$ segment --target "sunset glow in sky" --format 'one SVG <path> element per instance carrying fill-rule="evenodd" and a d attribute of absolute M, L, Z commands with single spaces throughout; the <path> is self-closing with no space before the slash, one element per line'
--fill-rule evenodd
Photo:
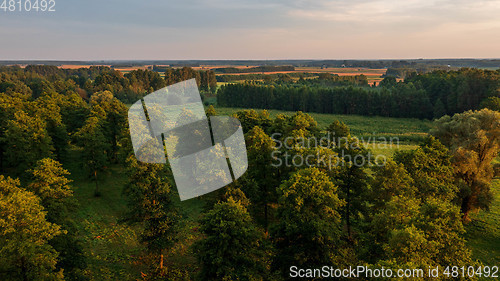
<path fill-rule="evenodd" d="M 331 1 L 281 0 L 162 0 L 56 0 L 56 12 L 49 13 L 9 12 L 0 11 L 0 60 L 32 59 L 79 60 L 131 59 L 354 59 L 427 58 L 500 58 L 500 0 L 481 0 L 475 1 L 453 0 L 335 0 Z"/>

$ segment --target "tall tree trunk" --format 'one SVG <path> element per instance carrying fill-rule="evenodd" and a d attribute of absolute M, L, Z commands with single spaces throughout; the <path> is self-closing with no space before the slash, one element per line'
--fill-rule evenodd
<path fill-rule="evenodd" d="M 268 207 L 267 200 L 264 205 L 264 209 L 265 221 L 265 229 L 267 233 L 268 230 Z"/>
<path fill-rule="evenodd" d="M 3 170 L 3 157 L 4 159 L 3 154 L 3 150 L 0 144 L 0 171 L 1 173 L 5 172 Z"/>
<path fill-rule="evenodd" d="M 350 215 L 351 195 L 351 191 L 352 179 L 351 181 L 352 175 L 351 177 L 352 172 L 351 168 L 349 168 L 348 173 L 347 189 L 346 200 L 346 221 L 348 236 L 348 240 L 351 241 L 352 241 L 352 234 L 351 225 Z"/>
<path fill-rule="evenodd" d="M 115 132 L 113 132 L 112 135 L 112 148 L 111 146 L 112 151 L 111 160 L 113 163 L 117 163 L 117 145 L 117 140 Z"/>
<path fill-rule="evenodd" d="M 99 194 L 98 179 L 97 174 L 97 170 L 94 171 L 95 187 L 95 195 L 98 196 Z"/>
<path fill-rule="evenodd" d="M 26 257 L 22 257 L 21 260 L 21 271 L 23 279 L 23 281 L 27 281 L 30 279 L 28 279 L 26 263 L 25 258 Z"/>
<path fill-rule="evenodd" d="M 352 237 L 351 225 L 350 216 L 350 188 L 348 188 L 347 192 L 346 209 L 346 220 L 348 236 L 349 241 L 351 241 Z"/>
<path fill-rule="evenodd" d="M 160 269 L 163 269 L 164 255 L 162 254 L 160 254 Z"/>
<path fill-rule="evenodd" d="M 470 222 L 469 214 L 471 209 L 471 196 L 467 196 L 462 199 L 461 208 L 462 218 L 462 222 L 464 223 L 466 223 Z"/>

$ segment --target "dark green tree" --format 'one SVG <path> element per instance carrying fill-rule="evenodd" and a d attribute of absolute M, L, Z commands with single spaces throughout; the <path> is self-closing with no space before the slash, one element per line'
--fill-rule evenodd
<path fill-rule="evenodd" d="M 264 280 L 267 274 L 265 256 L 263 245 L 264 234 L 253 223 L 250 215 L 247 210 L 239 201 L 235 201 L 231 196 L 226 201 L 217 203 L 212 210 L 205 214 L 201 221 L 200 231 L 205 237 L 195 245 L 197 255 L 202 267 L 198 277 L 203 280 Z"/>
<path fill-rule="evenodd" d="M 49 281 L 60 280 L 64 280 L 63 270 L 56 270 L 56 266 L 58 254 L 47 242 L 62 233 L 58 225 L 51 223 L 46 220 L 46 212 L 40 203 L 40 199 L 34 194 L 20 187 L 19 181 L 0 175 L 0 261 L 0 278 L 7 281 L 22 280 L 45 280 Z"/>
<path fill-rule="evenodd" d="M 129 134 L 122 129 L 128 127 L 127 115 L 128 109 L 125 104 L 124 104 L 114 97 L 112 93 L 108 91 L 96 93 L 91 97 L 92 115 L 100 117 L 100 123 L 103 129 L 103 133 L 109 146 L 109 152 L 108 156 L 110 161 L 116 163 L 118 159 L 118 152 L 121 144 L 120 142 L 123 138 L 123 134 Z"/>
<path fill-rule="evenodd" d="M 41 199 L 41 203 L 47 212 L 47 220 L 60 226 L 65 232 L 53 238 L 49 243 L 59 254 L 57 268 L 63 268 L 67 280 L 79 280 L 83 276 L 82 271 L 86 266 L 86 259 L 83 250 L 82 243 L 78 237 L 78 231 L 72 218 L 72 212 L 75 206 L 73 198 L 73 190 L 70 185 L 71 181 L 66 177 L 71 174 L 62 167 L 61 163 L 49 158 L 45 158 L 38 161 L 36 167 L 30 171 L 31 175 L 31 181 L 27 189 L 35 194 Z"/>
<path fill-rule="evenodd" d="M 268 223 L 269 209 L 269 204 L 276 201 L 276 191 L 275 187 L 279 184 L 277 176 L 277 168 L 273 167 L 273 152 L 276 150 L 274 142 L 260 127 L 256 126 L 245 135 L 248 154 L 248 170 L 245 176 L 253 180 L 257 185 L 257 190 L 248 192 L 250 198 L 257 208 L 263 211 L 258 214 L 263 214 L 264 220 L 264 226 L 267 231 Z"/>
<path fill-rule="evenodd" d="M 383 265 L 392 268 L 403 266 L 407 267 L 424 269 L 430 266 L 446 266 L 452 263 L 462 267 L 471 263 L 470 252 L 467 248 L 463 236 L 464 232 L 459 209 L 452 201 L 448 184 L 454 177 L 449 171 L 451 166 L 441 144 L 430 137 L 418 148 L 409 153 L 401 154 L 395 158 L 404 164 L 398 164 L 392 161 L 387 162 L 385 166 L 377 167 L 375 171 L 371 197 L 374 203 L 370 209 L 370 223 L 366 231 L 366 243 L 370 243 L 365 252 L 368 261 L 379 266 Z M 403 167 L 408 166 L 408 171 Z"/>
<path fill-rule="evenodd" d="M 67 177 L 70 173 L 62 167 L 61 163 L 49 158 L 45 158 L 38 161 L 36 167 L 30 171 L 31 177 L 31 182 L 28 186 L 28 189 L 40 197 L 42 204 L 48 213 L 47 218 L 54 223 L 61 222 L 63 218 L 67 216 L 67 205 L 69 204 L 67 199 L 73 197 L 73 191 L 70 185 L 71 181 Z"/>
<path fill-rule="evenodd" d="M 5 150 L 4 154 L 7 166 L 12 168 L 14 174 L 20 175 L 25 171 L 33 167 L 38 160 L 51 156 L 53 148 L 51 139 L 47 131 L 45 122 L 41 119 L 37 117 L 32 117 L 21 110 L 15 113 L 13 119 L 7 122 L 6 129 L 4 136 L 5 146 Z"/>
<path fill-rule="evenodd" d="M 207 117 L 214 116 L 218 115 L 217 114 L 217 113 L 214 107 L 212 106 L 214 105 L 211 105 L 207 108 L 206 113 Z"/>
<path fill-rule="evenodd" d="M 151 164 L 141 163 L 136 160 L 134 156 L 128 158 L 129 170 L 129 182 L 125 187 L 124 192 L 127 196 L 129 209 L 127 216 L 128 220 L 133 223 L 140 223 L 144 226 L 141 236 L 141 241 L 146 244 L 148 250 L 157 262 L 155 273 L 161 276 L 165 274 L 169 270 L 164 265 L 164 256 L 168 250 L 174 245 L 179 228 L 180 215 L 174 201 L 174 196 L 177 196 L 172 187 L 171 182 L 172 177 L 165 165 L 159 164 Z"/>
<path fill-rule="evenodd" d="M 345 200 L 346 204 L 343 207 L 343 216 L 347 231 L 347 237 L 349 241 L 353 241 L 353 227 L 362 217 L 366 216 L 367 208 L 367 193 L 369 189 L 369 173 L 366 168 L 370 166 L 371 156 L 369 150 L 364 147 L 360 140 L 349 135 L 349 133 L 342 124 L 332 124 L 329 128 L 334 130 L 331 134 L 338 134 L 334 150 L 338 155 L 340 162 L 337 169 L 332 175 L 334 182 L 338 185 L 339 189 L 340 198 Z"/>
<path fill-rule="evenodd" d="M 276 249 L 276 253 L 273 263 L 274 268 L 280 271 L 282 275 L 286 277 L 290 266 L 294 265 L 303 268 L 312 268 L 328 264 L 339 264 L 336 253 L 340 243 L 341 229 L 341 218 L 339 210 L 344 203 L 337 195 L 337 187 L 332 183 L 327 175 L 316 168 L 307 168 L 298 171 L 279 187 L 279 205 L 277 213 L 278 222 L 271 229 L 271 235 Z"/>
<path fill-rule="evenodd" d="M 500 97 L 494 96 L 490 97 L 487 97 L 489 98 L 483 100 L 480 105 L 480 108 L 487 108 L 491 110 L 500 111 Z"/>
<path fill-rule="evenodd" d="M 98 173 L 104 170 L 109 161 L 108 160 L 107 153 L 109 150 L 109 145 L 104 134 L 100 121 L 97 117 L 89 117 L 82 128 L 76 133 L 75 137 L 78 141 L 79 145 L 83 147 L 82 158 L 85 166 L 89 173 L 89 176 L 92 176 L 95 182 L 95 195 L 99 196 L 100 194 L 98 182 Z"/>

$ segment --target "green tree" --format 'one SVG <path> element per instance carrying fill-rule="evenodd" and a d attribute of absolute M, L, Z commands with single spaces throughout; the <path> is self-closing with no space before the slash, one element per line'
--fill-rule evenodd
<path fill-rule="evenodd" d="M 376 262 L 380 257 L 384 255 L 383 245 L 387 240 L 388 234 L 394 222 L 407 223 L 403 219 L 409 212 L 411 215 L 411 206 L 415 196 L 416 190 L 413 184 L 413 180 L 406 170 L 403 165 L 390 159 L 383 165 L 373 167 L 373 176 L 369 198 L 372 205 L 369 209 L 367 220 L 369 221 L 368 225 L 363 229 L 362 242 L 365 246 L 360 253 L 365 261 L 372 262 Z M 404 201 L 399 198 L 411 198 L 407 205 L 400 206 Z M 379 224 L 385 227 L 374 227 L 374 225 L 378 226 Z M 396 217 L 399 211 L 400 217 Z M 390 227 L 386 226 L 388 222 Z"/>
<path fill-rule="evenodd" d="M 46 213 L 41 204 L 39 199 L 36 195 L 21 188 L 19 181 L 0 175 L 0 271 L 0 279 L 8 281 L 13 280 L 64 280 L 63 274 L 62 270 L 56 270 L 56 265 L 58 254 L 48 243 L 49 240 L 62 233 L 58 225 L 48 222 L 45 217 Z"/>
<path fill-rule="evenodd" d="M 397 163 L 393 160 L 389 159 L 384 165 L 376 166 L 372 168 L 374 175 L 371 186 L 372 186 L 370 200 L 373 203 L 372 210 L 376 210 L 382 207 L 395 196 L 399 196 L 414 197 L 417 191 L 413 184 L 413 178 L 408 173 L 403 164 Z"/>
<path fill-rule="evenodd" d="M 43 93 L 35 102 L 35 115 L 41 117 L 45 121 L 48 133 L 52 140 L 54 148 L 54 152 L 56 159 L 61 160 L 63 156 L 65 156 L 68 145 L 68 135 L 65 124 L 63 123 L 60 105 L 64 103 L 64 97 L 61 95 L 54 92 L 49 93 Z"/>
<path fill-rule="evenodd" d="M 452 264 L 459 266 L 471 265 L 471 252 L 467 249 L 463 235 L 465 231 L 462 224 L 459 208 L 450 202 L 444 201 L 438 198 L 430 198 L 425 201 L 414 198 L 402 196 L 393 196 L 379 212 L 375 213 L 371 227 L 373 232 L 378 234 L 377 238 L 369 240 L 374 244 L 379 245 L 382 249 L 377 258 L 377 263 L 388 262 L 401 266 L 424 269 L 430 266 L 446 266 Z"/>
<path fill-rule="evenodd" d="M 84 124 L 90 113 L 90 106 L 79 96 L 75 93 L 66 96 L 61 106 L 61 111 L 62 121 L 65 125 L 69 134 L 73 134 L 79 130 Z"/>
<path fill-rule="evenodd" d="M 207 108 L 206 113 L 207 117 L 214 116 L 218 115 L 217 114 L 217 113 L 213 105 L 211 105 Z"/>
<path fill-rule="evenodd" d="M 0 93 L 0 171 L 4 172 L 5 157 L 4 153 L 6 152 L 7 148 L 7 140 L 5 137 L 5 133 L 7 129 L 8 122 L 14 118 L 14 114 L 19 111 L 25 110 L 28 104 L 28 96 L 17 94 L 10 94 Z"/>
<path fill-rule="evenodd" d="M 487 108 L 491 110 L 498 111 L 500 111 L 500 97 L 494 96 L 490 97 L 487 97 L 489 98 L 483 100 L 480 105 L 480 108 Z M 500 94 L 500 90 L 499 88 L 499 92 Z"/>
<path fill-rule="evenodd" d="M 62 167 L 61 163 L 49 158 L 45 158 L 38 161 L 36 167 L 30 171 L 31 175 L 31 182 L 28 186 L 28 190 L 36 194 L 41 200 L 41 204 L 47 212 L 47 220 L 61 226 L 66 232 L 54 237 L 49 243 L 59 254 L 57 268 L 63 268 L 66 278 L 70 280 L 78 280 L 81 275 L 81 270 L 86 267 L 86 261 L 83 249 L 82 243 L 78 238 L 78 231 L 75 227 L 71 212 L 76 204 L 73 200 L 73 191 L 70 185 L 71 181 L 66 177 L 71 174 Z"/>
<path fill-rule="evenodd" d="M 287 276 L 288 269 L 292 265 L 305 268 L 312 268 L 327 264 L 340 264 L 336 257 L 336 250 L 339 245 L 341 232 L 341 217 L 338 209 L 345 203 L 338 198 L 336 186 L 332 183 L 327 175 L 316 168 L 307 168 L 298 171 L 279 187 L 279 206 L 277 212 L 278 221 L 271 229 L 271 234 L 276 249 L 276 253 L 273 264 L 276 269 L 280 270 L 283 275 Z"/>
<path fill-rule="evenodd" d="M 5 150 L 4 154 L 9 167 L 14 169 L 14 173 L 19 175 L 28 169 L 32 168 L 38 160 L 52 155 L 53 146 L 52 145 L 52 141 L 47 131 L 45 122 L 39 118 L 30 116 L 21 110 L 14 113 L 14 119 L 8 121 L 4 137 L 5 143 Z"/>
<path fill-rule="evenodd" d="M 395 87 L 397 84 L 398 83 L 396 77 L 390 76 L 386 76 L 379 84 L 379 86 L 384 87 Z"/>
<path fill-rule="evenodd" d="M 327 128 L 327 132 L 330 133 L 330 141 L 333 141 L 333 144 L 338 145 L 341 138 L 345 138 L 349 136 L 350 136 L 350 128 L 343 122 L 338 121 L 340 120 L 336 120 L 330 124 Z"/>
<path fill-rule="evenodd" d="M 264 280 L 266 273 L 265 253 L 262 245 L 263 243 L 264 234 L 254 226 L 250 215 L 247 210 L 239 201 L 236 201 L 230 196 L 227 201 L 217 203 L 212 210 L 205 214 L 201 221 L 200 231 L 205 237 L 195 245 L 197 255 L 202 267 L 199 275 L 202 280 Z"/>
<path fill-rule="evenodd" d="M 28 186 L 28 189 L 40 197 L 42 204 L 48 213 L 48 217 L 50 221 L 57 221 L 59 217 L 64 217 L 65 215 L 60 216 L 66 212 L 66 199 L 72 197 L 73 191 L 70 186 L 71 180 L 67 179 L 67 177 L 70 173 L 62 167 L 61 163 L 49 158 L 45 158 L 38 161 L 36 167 L 30 171 L 32 178 L 31 182 Z"/>
<path fill-rule="evenodd" d="M 441 99 L 438 99 L 434 105 L 433 114 L 434 118 L 439 118 L 446 114 L 446 109 L 443 102 L 442 103 Z"/>
<path fill-rule="evenodd" d="M 347 237 L 349 241 L 353 241 L 352 232 L 353 225 L 366 215 L 367 209 L 367 192 L 369 189 L 369 175 L 367 168 L 370 164 L 370 151 L 364 147 L 357 138 L 350 136 L 349 132 L 345 125 L 333 123 L 328 129 L 334 130 L 330 133 L 336 136 L 334 151 L 338 154 L 340 161 L 338 169 L 334 171 L 333 176 L 334 182 L 338 185 L 339 189 L 340 198 L 345 200 L 346 204 L 342 207 L 347 231 Z"/>
<path fill-rule="evenodd" d="M 114 97 L 112 93 L 108 91 L 96 93 L 91 97 L 92 114 L 99 117 L 101 125 L 103 129 L 103 133 L 109 146 L 109 152 L 108 156 L 110 161 L 117 162 L 118 158 L 117 156 L 123 135 L 129 133 L 122 129 L 128 127 L 127 115 L 128 109 L 125 104 L 124 104 Z"/>
<path fill-rule="evenodd" d="M 95 195 L 99 197 L 100 193 L 98 183 L 98 173 L 104 170 L 108 162 L 107 152 L 109 148 L 109 143 L 106 141 L 100 121 L 97 117 L 89 117 L 82 128 L 76 133 L 75 137 L 78 141 L 79 145 L 83 147 L 83 151 L 82 156 L 84 164 L 89 173 L 89 176 L 93 176 L 95 183 Z"/>
<path fill-rule="evenodd" d="M 270 126 L 271 122 L 269 113 L 265 110 L 258 112 L 252 109 L 248 110 L 239 111 L 234 114 L 234 117 L 238 119 L 242 125 L 243 131 L 247 132 L 256 126 L 260 127 L 265 131 Z"/>
<path fill-rule="evenodd" d="M 451 166 L 446 151 L 436 139 L 429 138 L 418 148 L 409 153 L 400 154 L 396 158 L 404 164 L 389 161 L 386 166 L 375 168 L 374 180 L 372 186 L 371 197 L 374 203 L 371 207 L 370 218 L 370 223 L 366 231 L 366 242 L 370 243 L 366 250 L 366 256 L 369 261 L 379 265 L 401 266 L 415 268 L 427 268 L 427 266 L 446 266 L 450 264 L 461 266 L 469 265 L 471 261 L 470 252 L 467 248 L 463 237 L 464 229 L 461 220 L 459 208 L 453 202 L 453 188 L 450 189 L 449 182 L 452 176 L 449 170 Z"/>
<path fill-rule="evenodd" d="M 404 165 L 405 168 L 413 179 L 416 190 L 415 196 L 423 199 L 430 198 L 440 198 L 447 201 L 454 200 L 457 196 L 458 188 L 455 184 L 455 182 L 451 160 L 451 155 L 446 147 L 433 137 L 427 137 L 420 145 L 417 149 L 397 152 L 394 156 L 395 161 Z"/>
<path fill-rule="evenodd" d="M 259 214 L 263 213 L 264 217 L 264 225 L 267 231 L 268 221 L 268 213 L 269 203 L 276 201 L 276 191 L 274 187 L 278 185 L 277 176 L 277 169 L 272 166 L 273 160 L 272 155 L 276 148 L 273 140 L 259 127 L 256 126 L 245 135 L 248 154 L 248 170 L 246 176 L 251 178 L 257 185 L 257 189 L 253 192 L 249 192 L 249 197 L 256 206 L 254 207 L 262 208 L 264 212 L 258 212 Z"/>
<path fill-rule="evenodd" d="M 141 236 L 141 241 L 146 244 L 149 251 L 155 258 L 158 262 L 157 269 L 160 275 L 164 275 L 167 269 L 164 269 L 164 255 L 167 250 L 174 245 L 179 228 L 180 215 L 177 208 L 174 203 L 173 198 L 176 195 L 170 183 L 172 177 L 164 165 L 160 164 L 147 164 L 138 162 L 133 155 L 128 159 L 130 167 L 128 171 L 129 177 L 129 182 L 125 187 L 124 192 L 127 196 L 129 210 L 127 216 L 128 220 L 133 223 L 142 223 L 144 227 Z"/>
<path fill-rule="evenodd" d="M 472 210 L 483 209 L 488 209 L 492 199 L 492 195 L 490 189 L 490 184 L 493 177 L 493 172 L 492 161 L 498 155 L 500 147 L 500 112 L 494 111 L 488 109 L 484 109 L 479 111 L 469 111 L 459 114 L 455 114 L 453 117 L 445 116 L 436 121 L 436 129 L 432 132 L 442 143 L 448 147 L 452 156 L 451 160 L 454 167 L 455 176 L 465 184 L 460 184 L 461 188 L 460 196 L 461 202 L 461 210 L 464 222 L 470 221 L 469 214 Z"/>

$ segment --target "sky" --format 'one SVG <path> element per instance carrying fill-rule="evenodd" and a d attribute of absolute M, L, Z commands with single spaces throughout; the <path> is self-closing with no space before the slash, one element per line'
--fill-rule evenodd
<path fill-rule="evenodd" d="M 500 0 L 315 0 L 94 0 L 55 0 L 55 12 L 5 12 L 0 8 L 0 60 L 130 60 L 135 59 L 156 60 L 213 59 L 412 59 L 421 58 L 500 58 Z"/>

